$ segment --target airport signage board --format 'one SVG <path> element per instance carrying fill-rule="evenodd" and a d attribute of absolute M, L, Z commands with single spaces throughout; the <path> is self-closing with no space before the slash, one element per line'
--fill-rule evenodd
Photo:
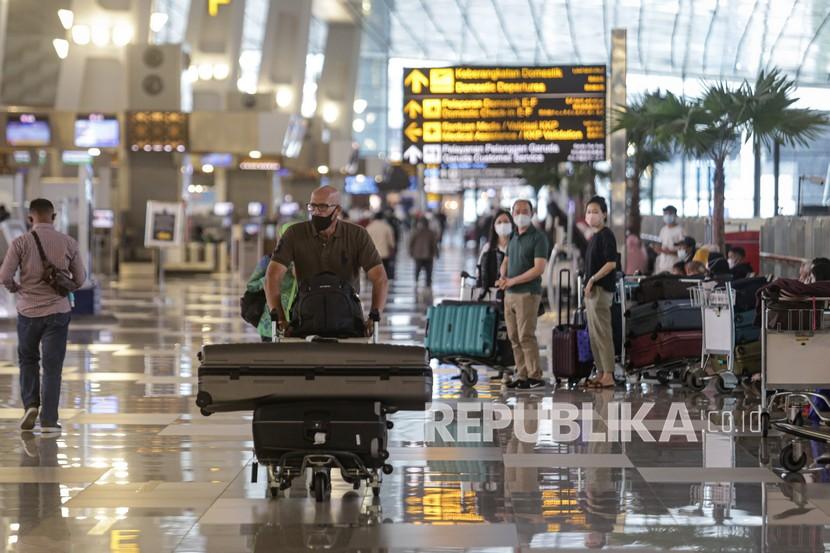
<path fill-rule="evenodd" d="M 605 160 L 606 120 L 605 116 L 606 69 L 604 65 L 572 66 L 494 67 L 461 66 L 432 68 L 408 68 L 404 70 L 404 90 L 403 161 L 415 165 L 422 163 L 430 165 L 482 164 L 488 166 L 510 166 L 564 161 L 587 162 Z"/>
<path fill-rule="evenodd" d="M 182 244 L 181 229 L 184 215 L 182 205 L 178 203 L 151 201 L 147 201 L 145 236 L 145 247 L 149 248 L 154 247 L 160 248 L 176 246 Z"/>

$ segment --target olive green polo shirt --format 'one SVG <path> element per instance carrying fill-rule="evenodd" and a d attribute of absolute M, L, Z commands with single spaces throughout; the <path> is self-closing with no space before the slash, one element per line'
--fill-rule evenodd
<path fill-rule="evenodd" d="M 325 272 L 332 272 L 342 279 L 351 283 L 355 290 L 359 291 L 359 276 L 361 268 L 367 272 L 374 267 L 383 263 L 367 231 L 362 226 L 339 220 L 332 236 L 326 240 L 314 228 L 310 221 L 291 225 L 281 238 L 271 257 L 272 260 L 288 268 L 293 261 L 298 282 L 302 282 L 318 274 Z"/>
<path fill-rule="evenodd" d="M 512 278 L 517 277 L 534 267 L 536 258 L 548 259 L 548 241 L 546 235 L 532 225 L 522 234 L 514 233 L 508 245 L 507 254 L 508 258 L 507 277 Z M 531 281 L 517 285 L 507 289 L 507 293 L 521 293 L 542 294 L 541 276 Z"/>

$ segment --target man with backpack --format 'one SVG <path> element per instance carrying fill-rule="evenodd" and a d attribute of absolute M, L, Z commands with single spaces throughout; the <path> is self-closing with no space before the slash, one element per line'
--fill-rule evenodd
<path fill-rule="evenodd" d="M 342 211 L 339 192 L 330 185 L 315 189 L 307 206 L 310 221 L 295 224 L 287 230 L 273 253 L 265 278 L 265 289 L 268 307 L 277 312 L 277 323 L 280 330 L 296 334 L 326 334 L 344 337 L 361 333 L 370 337 L 385 305 L 388 289 L 388 279 L 379 254 L 365 228 L 337 218 Z M 283 278 L 293 261 L 299 288 L 289 327 L 289 316 L 284 312 L 280 300 L 280 291 Z M 363 321 L 362 309 L 358 298 L 361 269 L 365 271 L 372 286 L 371 308 L 368 319 Z"/>
<path fill-rule="evenodd" d="M 0 268 L 0 280 L 10 292 L 17 294 L 18 319 L 17 324 L 20 373 L 20 392 L 25 412 L 19 424 L 20 431 L 32 432 L 39 414 L 41 435 L 53 435 L 61 432 L 58 415 L 63 363 L 66 351 L 71 307 L 68 294 L 85 283 L 86 271 L 75 239 L 55 230 L 53 224 L 55 213 L 53 204 L 47 199 L 35 199 L 29 205 L 29 221 L 32 226 L 31 231 L 15 239 L 10 246 Z M 42 386 L 40 371 L 41 360 L 43 365 Z M 19 283 L 14 279 L 19 268 Z"/>

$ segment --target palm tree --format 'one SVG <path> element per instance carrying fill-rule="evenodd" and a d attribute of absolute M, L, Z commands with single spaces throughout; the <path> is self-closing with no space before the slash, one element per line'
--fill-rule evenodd
<path fill-rule="evenodd" d="M 747 133 L 747 139 L 753 141 L 754 165 L 754 217 L 760 217 L 761 183 L 761 147 L 773 150 L 774 160 L 775 197 L 774 214 L 778 214 L 779 199 L 778 194 L 779 189 L 778 182 L 781 145 L 791 146 L 798 145 L 806 146 L 809 142 L 819 136 L 822 127 L 829 123 L 826 115 L 817 111 L 789 107 L 799 99 L 792 96 L 796 88 L 795 81 L 784 75 L 777 68 L 767 72 L 762 70 L 757 77 L 754 86 L 745 81 L 736 93 L 740 106 L 739 122 Z"/>
<path fill-rule="evenodd" d="M 740 139 L 742 106 L 734 90 L 722 83 L 707 86 L 701 99 L 689 100 L 668 93 L 662 102 L 656 107 L 655 116 L 659 122 L 656 136 L 659 143 L 670 144 L 692 156 L 711 159 L 715 167 L 713 182 L 713 206 L 712 221 L 714 242 L 724 251 L 725 239 L 724 235 L 725 227 L 724 211 L 725 195 L 725 159 L 736 150 Z"/>
<path fill-rule="evenodd" d="M 654 170 L 656 165 L 669 160 L 669 150 L 665 143 L 656 140 L 658 133 L 658 126 L 662 121 L 659 116 L 659 108 L 665 97 L 659 91 L 645 94 L 631 102 L 628 106 L 615 107 L 612 131 L 625 130 L 630 152 L 629 161 L 631 167 L 630 190 L 630 202 L 628 214 L 628 225 L 632 232 L 639 236 L 641 228 L 640 200 L 641 194 L 641 178 L 648 169 Z"/>

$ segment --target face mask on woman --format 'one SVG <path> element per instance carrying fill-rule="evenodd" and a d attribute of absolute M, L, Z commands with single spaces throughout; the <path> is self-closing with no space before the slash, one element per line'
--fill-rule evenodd
<path fill-rule="evenodd" d="M 674 224 L 676 220 L 676 215 L 667 214 L 663 216 L 664 223 L 668 225 Z"/>
<path fill-rule="evenodd" d="M 512 225 L 508 221 L 503 223 L 497 223 L 495 226 L 495 231 L 498 236 L 503 237 L 509 237 L 512 233 Z"/>
<path fill-rule="evenodd" d="M 597 228 L 602 225 L 603 220 L 603 216 L 598 213 L 590 213 L 586 215 L 586 223 L 593 228 Z"/>
<path fill-rule="evenodd" d="M 686 250 L 681 248 L 677 250 L 677 254 L 678 256 L 681 260 L 685 260 L 687 256 L 687 252 Z"/>

